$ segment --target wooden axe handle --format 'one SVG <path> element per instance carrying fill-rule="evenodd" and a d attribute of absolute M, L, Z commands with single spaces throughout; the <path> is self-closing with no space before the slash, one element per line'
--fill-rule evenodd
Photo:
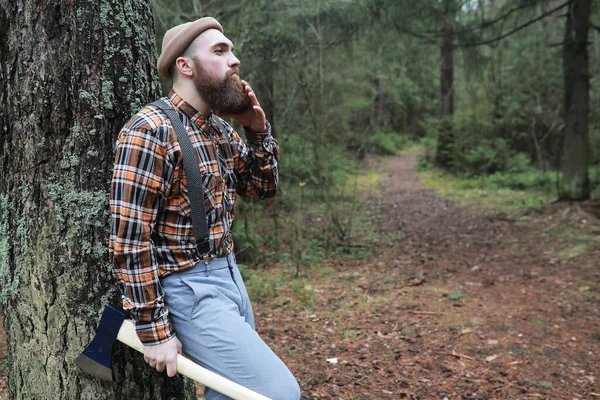
<path fill-rule="evenodd" d="M 177 358 L 177 372 L 193 380 L 209 387 L 235 400 L 270 400 L 270 399 L 202 367 L 178 353 Z M 135 330 L 134 324 L 129 320 L 125 320 L 120 329 L 117 338 L 119 341 L 136 350 L 143 353 L 143 345 L 139 339 Z"/>

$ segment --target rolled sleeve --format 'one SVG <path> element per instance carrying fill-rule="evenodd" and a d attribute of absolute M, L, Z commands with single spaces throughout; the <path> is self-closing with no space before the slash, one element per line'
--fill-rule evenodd
<path fill-rule="evenodd" d="M 245 129 L 246 141 L 245 143 L 234 130 L 232 131 L 234 139 L 235 163 L 235 168 L 238 179 L 237 193 L 244 197 L 252 197 L 262 199 L 272 197 L 276 194 L 279 187 L 278 162 L 279 156 L 279 147 L 277 141 L 272 135 L 270 122 L 266 121 L 266 132 L 253 132 Z"/>
<path fill-rule="evenodd" d="M 122 130 L 117 145 L 116 157 L 111 186 L 111 195 L 110 200 L 112 219 L 110 242 L 110 253 L 114 276 L 118 282 L 122 293 L 123 308 L 129 312 L 134 320 L 139 338 L 146 345 L 156 344 L 168 341 L 175 333 L 168 317 L 168 310 L 164 302 L 164 294 L 160 284 L 160 275 L 151 236 L 161 201 L 170 188 L 169 183 L 172 179 L 173 167 L 169 159 L 166 147 L 151 130 Z"/>

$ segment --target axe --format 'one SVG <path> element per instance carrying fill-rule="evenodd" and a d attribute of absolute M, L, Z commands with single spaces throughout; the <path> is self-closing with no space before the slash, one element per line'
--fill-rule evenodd
<path fill-rule="evenodd" d="M 93 340 L 75 360 L 75 364 L 92 375 L 103 380 L 112 381 L 112 347 L 116 339 L 138 351 L 143 353 L 143 345 L 136 334 L 134 324 L 129 320 L 125 320 L 124 312 L 107 304 L 101 318 Z M 193 380 L 211 388 L 235 400 L 269 400 L 268 398 L 202 367 L 178 353 L 177 358 L 177 372 Z"/>

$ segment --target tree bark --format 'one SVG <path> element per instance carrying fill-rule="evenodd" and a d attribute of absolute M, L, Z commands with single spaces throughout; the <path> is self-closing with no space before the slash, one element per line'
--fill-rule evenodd
<path fill-rule="evenodd" d="M 275 61 L 276 55 L 273 48 L 271 35 L 266 35 L 268 39 L 264 42 L 266 45 L 256 49 L 261 56 L 257 59 L 256 72 L 257 70 L 256 81 L 254 84 L 254 88 L 262 108 L 273 129 L 275 128 L 276 111 L 275 94 Z M 260 14 L 260 23 L 262 27 L 269 27 L 272 23 L 271 13 L 273 12 L 273 0 L 263 0 L 259 6 L 263 10 Z"/>
<path fill-rule="evenodd" d="M 443 23 L 441 28 L 440 69 L 440 121 L 437 150 L 436 153 L 436 165 L 449 170 L 452 166 L 452 148 L 454 141 L 451 118 L 453 114 L 454 108 L 453 71 L 453 54 L 454 50 L 453 39 L 453 30 L 452 23 L 446 19 Z"/>
<path fill-rule="evenodd" d="M 565 38 L 563 50 L 564 96 L 564 118 L 565 122 L 563 156 L 561 164 L 563 176 L 560 186 L 559 198 L 563 200 L 584 200 L 590 198 L 589 161 L 589 141 L 588 137 L 589 95 L 590 86 L 589 77 L 589 65 L 587 49 L 591 0 L 571 0 L 569 6 L 566 21 Z"/>
<path fill-rule="evenodd" d="M 275 82 L 274 78 L 275 74 L 274 67 L 272 49 L 264 49 L 264 55 L 265 59 L 259 65 L 261 73 L 259 78 L 256 79 L 255 88 L 260 104 L 264 111 L 267 118 L 273 130 L 275 126 L 276 104 L 274 100 L 275 98 Z"/>
<path fill-rule="evenodd" d="M 0 294 L 9 341 L 7 363 L 9 399 L 156 399 L 187 398 L 183 379 L 169 380 L 147 368 L 139 354 L 117 345 L 114 353 L 115 384 L 98 381 L 79 370 L 72 362 L 93 336 L 100 313 L 106 303 L 121 303 L 112 278 L 107 249 L 109 217 L 109 185 L 114 159 L 113 146 L 120 128 L 140 106 L 158 95 L 155 65 L 153 10 L 142 0 L 30 0 L 26 2 L 0 0 L 0 109 Z"/>

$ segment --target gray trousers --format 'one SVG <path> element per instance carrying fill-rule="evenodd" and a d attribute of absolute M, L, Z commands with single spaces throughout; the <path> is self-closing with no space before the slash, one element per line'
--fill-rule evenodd
<path fill-rule="evenodd" d="M 233 254 L 226 257 L 215 259 L 207 265 L 203 261 L 186 271 L 174 273 L 162 279 L 161 284 L 165 293 L 165 302 L 169 310 L 169 317 L 183 346 L 183 352 L 197 363 L 214 372 L 274 400 L 299 400 L 300 390 L 295 378 L 286 366 L 262 340 L 255 330 L 253 311 L 247 292 Z M 229 398 L 207 387 L 205 393 L 206 400 L 224 400 Z"/>

